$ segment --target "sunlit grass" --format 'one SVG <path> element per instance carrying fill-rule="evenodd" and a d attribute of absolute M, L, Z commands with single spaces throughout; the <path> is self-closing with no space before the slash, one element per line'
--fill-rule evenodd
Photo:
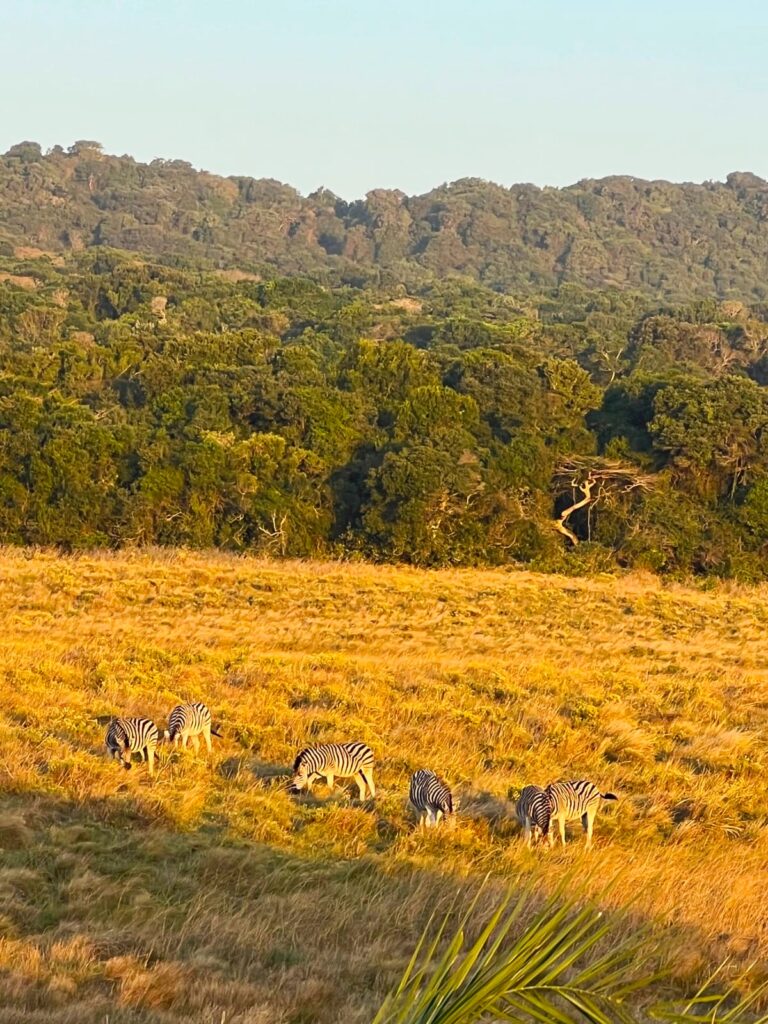
<path fill-rule="evenodd" d="M 690 589 L 643 576 L 575 580 L 500 571 L 422 571 L 363 565 L 281 563 L 163 551 L 70 558 L 9 550 L 0 554 L 0 788 L 0 1021 L 200 1021 L 364 1024 L 399 977 L 428 918 L 490 873 L 488 901 L 525 879 L 546 895 L 571 874 L 595 896 L 620 872 L 602 906 L 633 907 L 616 925 L 621 938 L 639 921 L 661 938 L 671 979 L 659 988 L 692 990 L 727 956 L 730 976 L 768 957 L 764 904 L 768 877 L 768 662 L 765 657 L 768 588 Z M 104 756 L 102 715 L 145 714 L 162 726 L 173 705 L 188 698 L 207 701 L 224 735 L 211 756 L 166 752 L 153 783 L 140 763 L 126 773 Z M 585 776 L 622 799 L 597 815 L 593 853 L 584 854 L 580 829 L 570 828 L 566 851 L 527 852 L 519 841 L 511 806 L 520 787 Z M 299 748 L 310 743 L 346 739 L 367 741 L 376 752 L 377 801 L 359 804 L 353 786 L 297 798 L 287 794 L 283 778 Z M 456 828 L 419 834 L 406 804 L 408 777 L 418 767 L 432 768 L 452 783 L 462 802 Z"/>

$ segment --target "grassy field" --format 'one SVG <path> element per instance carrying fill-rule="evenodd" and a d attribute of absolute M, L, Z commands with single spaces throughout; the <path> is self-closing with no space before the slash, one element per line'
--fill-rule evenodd
<path fill-rule="evenodd" d="M 424 571 L 361 565 L 282 563 L 172 552 L 67 557 L 5 550 L 0 559 L 0 1024 L 119 1022 L 262 1024 L 365 1024 L 399 974 L 431 913 L 492 875 L 479 907 L 487 909 L 504 887 L 532 882 L 544 894 L 563 880 L 597 894 L 618 873 L 603 901 L 608 908 L 632 907 L 618 917 L 619 934 L 645 924 L 659 937 L 658 957 L 672 966 L 672 985 L 689 991 L 726 956 L 733 972 L 756 960 L 755 978 L 768 973 L 768 657 L 768 589 L 687 589 L 648 577 L 569 579 L 503 571 Z M 223 732 L 211 755 L 164 754 L 154 783 L 138 763 L 127 773 L 106 759 L 98 715 L 147 714 L 163 726 L 171 706 L 184 699 L 206 700 Z M 527 852 L 521 844 L 511 802 L 523 784 L 584 776 L 622 797 L 598 815 L 593 852 L 585 854 L 579 831 L 565 850 Z M 377 757 L 375 805 L 356 802 L 356 788 L 291 797 L 282 777 L 300 746 L 355 737 L 370 743 Z M 455 828 L 419 835 L 405 801 L 409 774 L 426 765 L 452 781 L 463 805 Z"/>

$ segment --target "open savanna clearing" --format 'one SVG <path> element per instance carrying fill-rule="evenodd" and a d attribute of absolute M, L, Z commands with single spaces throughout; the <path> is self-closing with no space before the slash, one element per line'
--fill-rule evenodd
<path fill-rule="evenodd" d="M 570 579 L 507 571 L 420 571 L 403 568 L 259 561 L 222 555 L 161 552 L 70 557 L 6 550 L 0 554 L 0 1023 L 226 1022 L 230 1024 L 365 1024 L 397 979 L 430 915 L 491 876 L 479 908 L 486 911 L 505 888 L 532 882 L 543 895 L 564 879 L 618 910 L 617 935 L 646 926 L 658 937 L 657 957 L 673 970 L 659 995 L 691 990 L 726 956 L 732 973 L 755 961 L 758 978 L 768 959 L 768 658 L 768 588 L 687 588 L 648 577 Z M 579 828 L 564 851 L 525 850 L 512 815 L 512 801 L 524 784 L 585 777 L 621 797 L 598 814 L 593 852 L 584 854 Z M 205 700 L 223 734 L 211 755 L 165 751 L 153 782 L 140 762 L 128 773 L 105 757 L 99 715 L 147 715 L 163 727 L 174 703 Z M 297 797 L 286 792 L 283 775 L 303 745 L 349 739 L 365 740 L 376 752 L 377 800 L 360 805 L 354 785 Z M 456 827 L 418 834 L 405 801 L 410 773 L 432 767 L 452 783 L 462 805 Z"/>

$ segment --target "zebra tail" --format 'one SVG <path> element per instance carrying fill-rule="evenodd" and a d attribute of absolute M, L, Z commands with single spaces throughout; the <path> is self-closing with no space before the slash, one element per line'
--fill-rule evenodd
<path fill-rule="evenodd" d="M 219 731 L 218 727 L 212 727 L 211 730 L 211 735 L 219 738 L 223 738 L 223 734 Z"/>
<path fill-rule="evenodd" d="M 609 792 L 610 793 L 600 793 L 600 797 L 605 800 L 616 801 L 620 798 L 614 794 Z"/>

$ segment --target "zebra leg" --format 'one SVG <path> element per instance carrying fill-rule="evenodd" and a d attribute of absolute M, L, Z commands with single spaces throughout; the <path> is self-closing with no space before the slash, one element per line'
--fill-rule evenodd
<path fill-rule="evenodd" d="M 523 823 L 523 835 L 527 848 L 530 849 L 532 842 L 532 834 L 530 820 L 526 817 Z"/>
<path fill-rule="evenodd" d="M 154 776 L 154 759 L 155 753 L 154 748 L 148 747 L 146 751 L 147 753 L 147 757 L 148 771 L 150 776 Z"/>
<path fill-rule="evenodd" d="M 435 813 L 435 825 L 438 826 L 443 816 L 443 814 L 442 810 L 438 809 Z"/>
<path fill-rule="evenodd" d="M 359 799 L 362 801 L 366 799 L 366 790 L 370 788 L 368 781 L 363 773 L 361 771 L 356 777 L 359 793 Z"/>
<path fill-rule="evenodd" d="M 204 738 L 206 743 L 208 754 L 212 753 L 211 729 L 209 724 L 204 731 Z"/>
<path fill-rule="evenodd" d="M 586 835 L 586 849 L 590 849 L 592 845 L 593 824 L 595 815 L 595 809 L 586 811 L 582 818 L 582 825 Z"/>
<path fill-rule="evenodd" d="M 200 744 L 199 738 L 196 734 L 191 737 L 195 753 L 197 754 L 199 752 Z"/>
<path fill-rule="evenodd" d="M 561 816 L 557 818 L 559 831 L 562 846 L 565 847 L 566 843 L 565 830 L 565 818 Z"/>
<path fill-rule="evenodd" d="M 325 774 L 325 779 L 329 790 L 333 790 L 335 778 L 334 774 L 331 772 Z"/>
<path fill-rule="evenodd" d="M 373 773 L 372 769 L 363 769 L 360 773 L 367 786 L 372 799 L 375 797 L 376 791 L 373 778 Z"/>

